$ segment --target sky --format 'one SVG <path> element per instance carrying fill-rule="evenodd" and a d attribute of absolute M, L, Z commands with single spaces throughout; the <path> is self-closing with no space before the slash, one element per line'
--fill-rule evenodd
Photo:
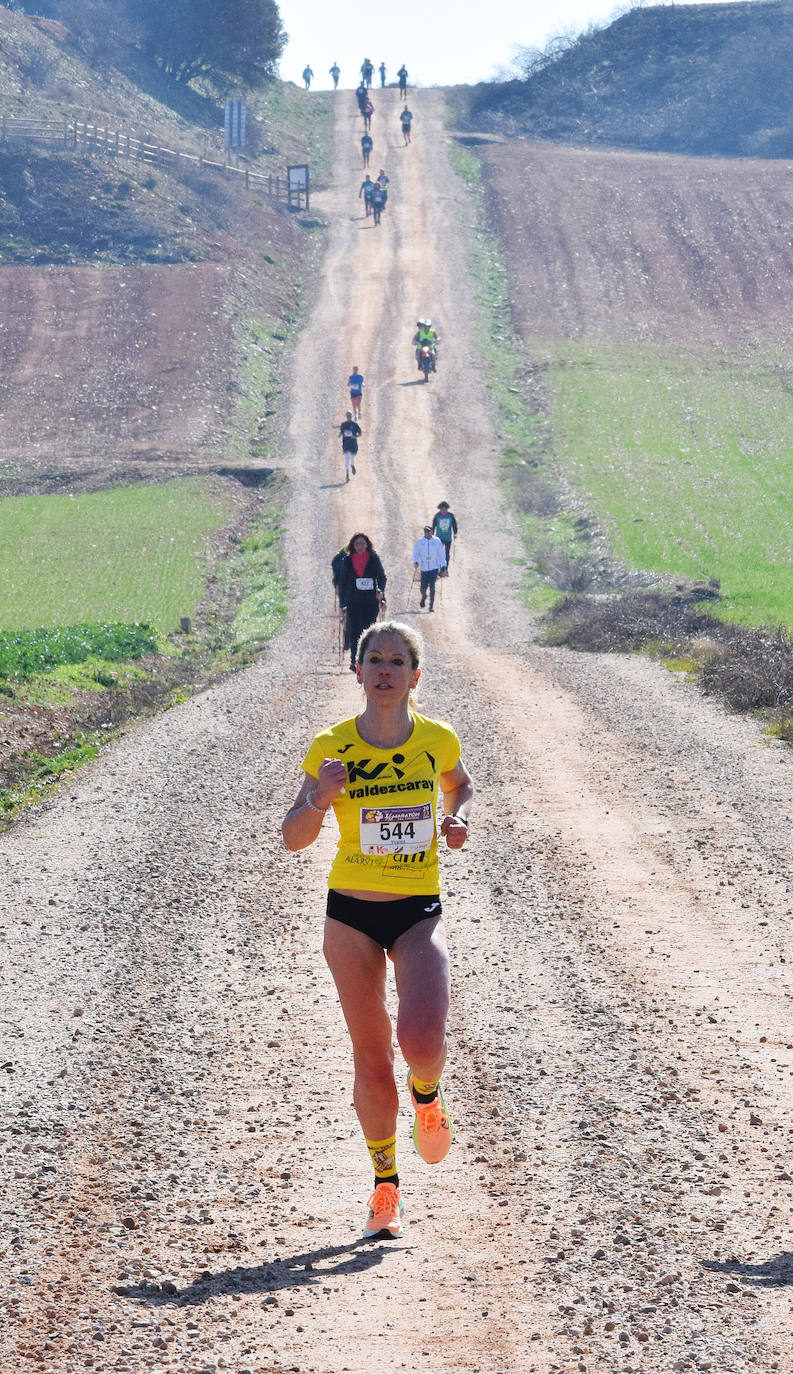
<path fill-rule="evenodd" d="M 506 77 L 512 73 L 517 49 L 528 47 L 544 48 L 550 38 L 563 34 L 580 34 L 592 24 L 601 27 L 632 7 L 627 3 L 618 5 L 616 0 L 555 0 L 553 5 L 514 0 L 434 0 L 422 5 L 413 0 L 369 0 L 344 10 L 326 0 L 277 0 L 282 20 L 290 40 L 280 63 L 280 77 L 302 84 L 301 74 L 307 63 L 316 75 L 311 89 L 332 88 L 329 69 L 335 61 L 341 69 L 340 86 L 354 88 L 360 80 L 360 64 L 368 56 L 376 66 L 385 61 L 390 82 L 404 62 L 412 85 L 450 85 Z"/>

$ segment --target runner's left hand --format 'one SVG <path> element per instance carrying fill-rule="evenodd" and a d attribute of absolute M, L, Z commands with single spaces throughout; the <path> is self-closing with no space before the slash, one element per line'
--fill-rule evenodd
<path fill-rule="evenodd" d="M 440 829 L 440 834 L 446 839 L 447 847 L 451 849 L 460 849 L 466 842 L 468 835 L 468 830 L 463 822 L 451 815 L 444 816 Z"/>

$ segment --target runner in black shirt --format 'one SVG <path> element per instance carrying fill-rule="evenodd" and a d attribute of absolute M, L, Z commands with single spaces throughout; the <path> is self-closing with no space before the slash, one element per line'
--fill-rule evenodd
<path fill-rule="evenodd" d="M 362 432 L 361 427 L 354 418 L 352 412 L 348 410 L 345 419 L 338 428 L 342 441 L 342 448 L 345 464 L 346 482 L 350 481 L 350 468 L 354 476 L 356 472 L 355 460 L 358 450 L 358 439 Z"/>

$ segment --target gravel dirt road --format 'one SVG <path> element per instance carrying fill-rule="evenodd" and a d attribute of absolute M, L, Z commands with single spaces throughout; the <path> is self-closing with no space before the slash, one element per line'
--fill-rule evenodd
<path fill-rule="evenodd" d="M 448 171 L 440 94 L 412 93 L 415 139 L 403 149 L 394 92 L 376 93 L 374 166 L 391 174 L 389 207 L 379 229 L 362 216 L 359 122 L 351 93 L 339 94 L 334 182 L 321 203 L 331 227 L 317 304 L 295 349 L 280 458 L 291 480 L 286 554 L 294 606 L 284 633 L 264 660 L 210 692 L 129 733 L 0 840 L 0 884 L 5 950 L 0 972 L 4 1285 L 0 1364 L 5 1372 L 156 1374 L 395 1371 L 762 1371 L 791 1369 L 791 984 L 788 951 L 793 757 L 754 726 L 703 703 L 689 686 L 644 660 L 574 656 L 540 646 L 513 584 L 517 545 L 494 480 L 495 426 L 472 344 L 472 308 L 461 231 L 470 214 Z M 447 1095 L 457 1142 L 444 1165 L 428 1170 L 411 1149 L 408 1104 L 403 1103 L 399 1160 L 408 1223 L 402 1242 L 361 1243 L 370 1167 L 352 1110 L 351 1054 L 321 950 L 325 873 L 334 841 L 329 822 L 313 851 L 287 855 L 277 826 L 299 783 L 299 759 L 316 728 L 355 710 L 360 692 L 337 658 L 329 559 L 356 528 L 371 533 L 388 570 L 390 613 L 419 623 L 428 643 L 422 705 L 455 723 L 479 789 L 469 846 L 443 863 L 454 977 Z M 419 613 L 410 592 L 412 542 L 443 497 L 462 525 L 458 554 L 433 617 Z M 338 436 L 352 363 L 366 374 L 359 474 L 346 486 Z M 418 380 L 408 339 L 418 313 L 435 317 L 444 341 L 438 373 L 428 386 Z"/>

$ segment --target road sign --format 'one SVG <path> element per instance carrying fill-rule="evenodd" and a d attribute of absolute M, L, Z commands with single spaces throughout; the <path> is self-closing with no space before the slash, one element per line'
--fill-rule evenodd
<path fill-rule="evenodd" d="M 296 203 L 299 209 L 301 201 L 301 196 L 305 196 L 305 207 L 309 208 L 309 164 L 287 166 L 288 204 Z"/>
<path fill-rule="evenodd" d="M 227 153 L 232 150 L 242 150 L 245 145 L 246 111 L 245 103 L 242 99 L 226 100 L 224 126 L 225 148 Z"/>

